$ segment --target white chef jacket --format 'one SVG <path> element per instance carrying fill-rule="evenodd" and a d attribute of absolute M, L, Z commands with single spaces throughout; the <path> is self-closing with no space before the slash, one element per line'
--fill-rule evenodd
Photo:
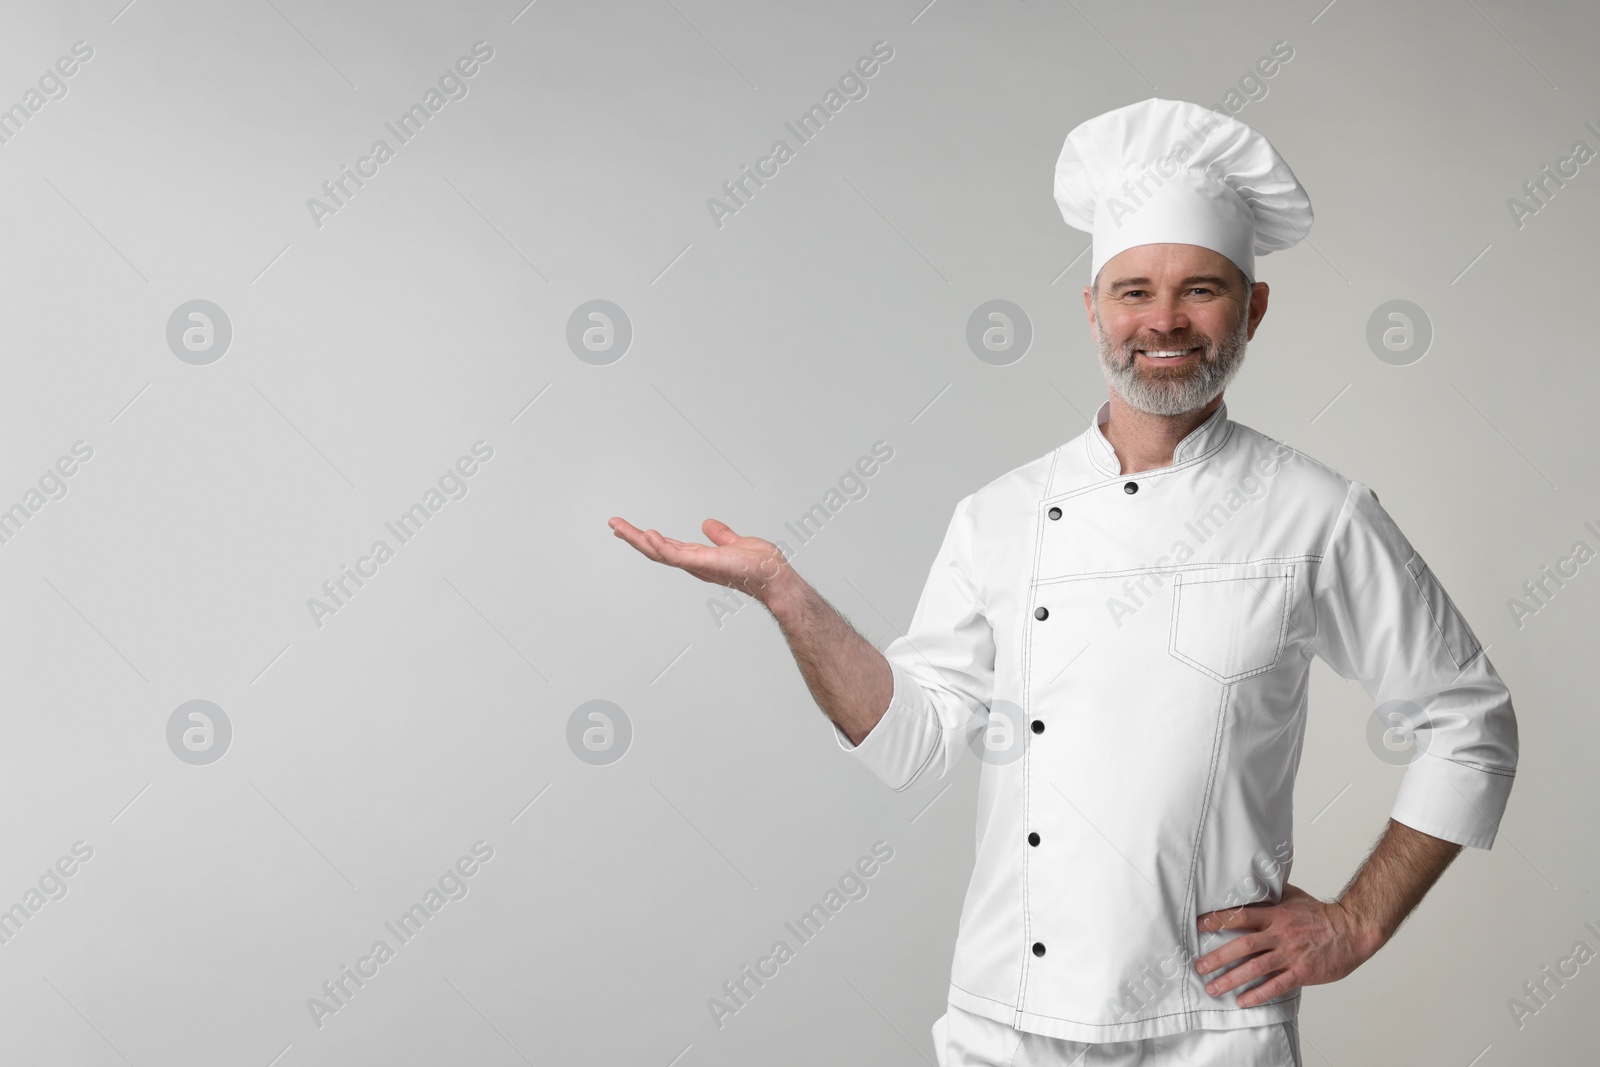
<path fill-rule="evenodd" d="M 1240 1008 L 1236 997 L 1265 978 L 1213 997 L 1192 961 L 1244 931 L 1197 934 L 1197 915 L 1252 900 L 1279 901 L 1292 861 L 1293 788 L 1304 734 L 1311 655 L 1363 686 L 1377 709 L 1408 709 L 1418 754 L 1406 767 L 1390 816 L 1414 829 L 1468 846 L 1490 849 L 1513 781 L 1519 746 L 1510 694 L 1452 601 L 1368 487 L 1228 417 L 1225 404 L 1177 444 L 1170 466 L 1126 475 L 1100 427 L 1109 418 L 1109 401 L 1086 432 L 959 500 L 907 632 L 884 650 L 893 674 L 893 697 L 882 719 L 857 747 L 835 728 L 838 743 L 897 791 L 946 779 L 960 758 L 993 748 L 980 769 L 975 866 L 961 914 L 948 1001 L 1019 1029 L 1076 1041 L 1108 1042 L 1277 1023 L 1297 1017 L 1300 989 L 1259 1006 Z M 1021 745 L 993 745 L 1014 726 Z"/>

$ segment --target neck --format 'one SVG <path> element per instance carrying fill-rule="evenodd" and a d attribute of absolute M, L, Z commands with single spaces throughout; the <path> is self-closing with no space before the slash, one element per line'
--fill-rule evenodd
<path fill-rule="evenodd" d="M 1107 421 L 1099 427 L 1112 446 L 1121 465 L 1121 474 L 1131 474 L 1171 466 L 1176 445 L 1213 414 L 1223 401 L 1222 393 L 1201 409 L 1172 416 L 1152 414 L 1130 406 L 1113 390 L 1109 396 L 1110 408 Z"/>

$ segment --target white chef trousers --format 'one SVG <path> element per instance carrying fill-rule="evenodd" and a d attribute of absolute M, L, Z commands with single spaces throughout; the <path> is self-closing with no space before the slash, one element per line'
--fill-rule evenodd
<path fill-rule="evenodd" d="M 1023 1031 L 949 1004 L 947 1012 L 932 1025 L 933 1041 L 939 1067 L 1302 1067 L 1298 1035 L 1294 1021 L 1230 1030 L 1192 1030 L 1165 1037 L 1120 1042 L 1091 1043 L 1060 1039 Z"/>

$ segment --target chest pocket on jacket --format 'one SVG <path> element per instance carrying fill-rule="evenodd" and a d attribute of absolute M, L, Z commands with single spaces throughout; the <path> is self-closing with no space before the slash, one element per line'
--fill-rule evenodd
<path fill-rule="evenodd" d="M 1226 685 L 1271 670 L 1277 665 L 1287 633 L 1294 568 L 1292 564 L 1233 564 L 1175 574 L 1169 649 L 1171 655 Z"/>

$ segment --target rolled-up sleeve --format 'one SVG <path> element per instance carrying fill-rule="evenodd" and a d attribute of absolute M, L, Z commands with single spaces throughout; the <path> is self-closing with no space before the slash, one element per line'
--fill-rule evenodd
<path fill-rule="evenodd" d="M 1378 710 L 1389 710 L 1414 733 L 1417 754 L 1407 766 L 1390 818 L 1425 833 L 1469 847 L 1491 849 L 1511 790 L 1518 757 L 1517 727 L 1510 694 L 1442 585 L 1365 484 L 1353 481 L 1318 568 L 1313 594 L 1316 622 L 1315 651 L 1343 678 L 1358 679 Z"/>
<path fill-rule="evenodd" d="M 837 742 L 897 792 L 947 777 L 969 742 L 987 723 L 994 682 L 995 640 L 973 572 L 972 495 L 957 503 L 906 634 L 892 641 L 884 651 L 893 675 L 893 693 L 885 714 L 859 745 L 853 745 L 835 725 Z"/>

